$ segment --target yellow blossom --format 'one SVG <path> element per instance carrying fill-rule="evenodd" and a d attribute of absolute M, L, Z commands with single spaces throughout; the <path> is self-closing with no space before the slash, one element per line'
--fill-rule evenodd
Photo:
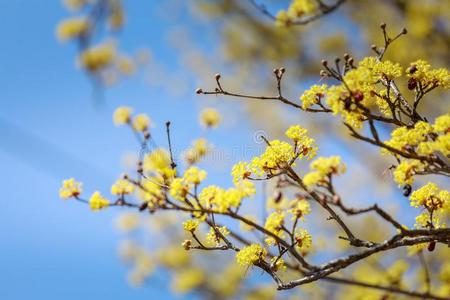
<path fill-rule="evenodd" d="M 413 160 L 407 161 L 408 160 L 403 160 L 396 168 L 393 173 L 394 179 L 398 184 L 400 186 L 407 184 L 412 185 L 414 181 L 414 175 L 418 172 L 423 171 L 424 165 L 423 163 L 417 160 Z"/>
<path fill-rule="evenodd" d="M 171 196 L 178 200 L 182 201 L 186 200 L 187 195 L 189 191 L 189 187 L 182 178 L 174 178 L 170 184 L 169 193 Z"/>
<path fill-rule="evenodd" d="M 183 176 L 184 180 L 188 183 L 196 185 L 200 184 L 206 178 L 207 174 L 207 172 L 198 168 L 194 166 L 190 166 L 185 172 Z"/>
<path fill-rule="evenodd" d="M 193 232 L 197 229 L 199 225 L 199 221 L 196 219 L 191 219 L 184 222 L 183 225 L 184 230 L 189 232 Z"/>
<path fill-rule="evenodd" d="M 131 119 L 132 108 L 123 106 L 121 106 L 116 109 L 113 114 L 113 121 L 116 126 L 123 125 L 129 123 Z"/>
<path fill-rule="evenodd" d="M 100 194 L 101 193 L 97 191 L 93 193 L 89 200 L 89 204 L 91 209 L 95 211 L 96 211 L 100 210 L 109 206 L 109 201 Z"/>
<path fill-rule="evenodd" d="M 118 179 L 111 187 L 111 194 L 116 195 L 124 195 L 133 193 L 135 188 L 133 184 L 129 181 L 124 179 Z"/>
<path fill-rule="evenodd" d="M 266 230 L 281 238 L 284 237 L 284 231 L 283 233 L 282 227 L 284 224 L 284 218 L 285 216 L 283 212 L 272 212 L 267 218 L 264 227 Z M 273 237 L 269 236 L 265 239 L 266 243 L 270 245 L 274 245 L 276 241 Z"/>
<path fill-rule="evenodd" d="M 211 226 L 208 235 L 207 233 L 206 239 L 206 243 L 211 246 L 220 246 L 220 244 L 222 240 L 222 236 L 225 237 L 229 235 L 230 233 L 226 227 L 224 226 L 220 226 L 222 227 L 216 227 L 215 229 L 212 227 Z M 215 232 L 218 231 L 219 233 Z"/>
<path fill-rule="evenodd" d="M 145 114 L 139 114 L 135 116 L 132 121 L 132 126 L 134 130 L 142 132 L 146 131 L 150 125 L 150 118 Z"/>
<path fill-rule="evenodd" d="M 165 149 L 161 148 L 157 148 L 150 153 L 145 156 L 143 162 L 143 167 L 144 171 L 153 173 L 161 175 L 165 178 L 170 178 L 175 175 L 175 170 L 171 168 L 171 163 L 170 154 Z"/>
<path fill-rule="evenodd" d="M 286 271 L 287 268 L 283 259 L 284 258 L 280 258 L 273 256 L 275 257 L 272 257 L 270 262 L 273 267 L 272 267 L 274 271 Z"/>
<path fill-rule="evenodd" d="M 311 172 L 305 175 L 303 181 L 305 185 L 309 187 L 327 180 L 327 176 L 334 174 L 336 175 L 344 173 L 346 170 L 345 164 L 341 163 L 341 158 L 338 156 L 332 156 L 330 157 L 320 157 L 313 161 L 310 165 Z"/>
<path fill-rule="evenodd" d="M 63 199 L 67 199 L 72 197 L 76 197 L 81 194 L 82 190 L 82 183 L 78 182 L 76 182 L 74 178 L 69 178 L 71 179 L 64 180 L 62 186 L 59 191 L 59 196 Z"/>
<path fill-rule="evenodd" d="M 311 210 L 309 202 L 305 199 L 301 198 L 297 198 L 292 201 L 289 205 L 291 208 L 288 212 L 292 214 L 294 219 L 298 218 L 303 219 L 303 217 L 311 212 Z"/>
<path fill-rule="evenodd" d="M 434 209 L 434 210 L 442 208 L 450 202 L 450 193 L 446 190 L 439 190 L 438 186 L 434 183 L 430 182 L 429 183 L 415 191 L 410 195 L 411 205 L 414 207 L 418 207 L 422 206 L 426 208 Z"/>
<path fill-rule="evenodd" d="M 81 65 L 88 70 L 94 72 L 102 69 L 110 65 L 114 60 L 116 53 L 115 49 L 113 45 L 109 43 L 105 43 L 87 49 L 81 54 L 80 59 Z"/>
<path fill-rule="evenodd" d="M 251 266 L 256 263 L 257 263 L 261 260 L 265 260 L 264 259 L 267 254 L 267 250 L 260 245 L 258 244 L 252 244 L 241 249 L 236 255 L 236 259 L 238 264 L 242 266 Z"/>
<path fill-rule="evenodd" d="M 200 269 L 196 268 L 190 268 L 186 269 L 182 269 L 177 272 L 171 284 L 171 288 L 175 293 L 183 294 L 188 292 L 196 288 L 201 285 L 205 278 L 204 272 Z"/>
<path fill-rule="evenodd" d="M 216 109 L 210 108 L 205 108 L 200 114 L 200 123 L 205 127 L 211 128 L 212 127 L 217 127 L 221 120 L 221 117 L 219 113 Z"/>
<path fill-rule="evenodd" d="M 66 19 L 59 24 L 57 28 L 57 35 L 59 39 L 63 41 L 79 37 L 85 34 L 89 31 L 90 25 L 86 18 L 80 17 L 76 17 L 74 18 Z"/>
<path fill-rule="evenodd" d="M 436 118 L 433 127 L 436 132 L 445 133 L 449 133 L 450 131 L 450 112 L 449 114 L 445 114 Z"/>
<path fill-rule="evenodd" d="M 302 102 L 302 109 L 306 109 L 315 104 L 319 103 L 324 97 L 327 89 L 327 85 L 325 84 L 321 84 L 323 85 L 313 85 L 310 89 L 306 90 L 300 98 Z"/>
<path fill-rule="evenodd" d="M 116 225 L 119 230 L 123 232 L 129 232 L 137 228 L 139 224 L 140 220 L 139 218 L 139 214 L 138 214 L 134 212 L 128 212 L 130 213 L 125 213 L 121 215 L 117 218 Z"/>
<path fill-rule="evenodd" d="M 308 231 L 305 229 L 298 229 L 295 235 L 296 245 L 304 255 L 307 254 L 310 249 L 312 245 L 312 238 Z"/>

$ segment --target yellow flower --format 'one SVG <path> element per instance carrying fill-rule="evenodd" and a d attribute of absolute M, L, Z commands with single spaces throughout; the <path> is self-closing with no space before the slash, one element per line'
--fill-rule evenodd
<path fill-rule="evenodd" d="M 127 124 L 130 122 L 131 118 L 132 108 L 123 106 L 121 106 L 116 109 L 113 114 L 113 121 L 116 126 Z"/>
<path fill-rule="evenodd" d="M 333 156 L 329 157 L 320 157 L 315 160 L 310 164 L 310 169 L 314 171 L 305 175 L 303 181 L 305 185 L 309 187 L 319 183 L 327 180 L 327 176 L 334 174 L 336 175 L 343 174 L 346 170 L 345 164 L 341 163 L 341 158 L 338 156 Z"/>
<path fill-rule="evenodd" d="M 410 83 L 412 79 L 415 82 L 419 82 L 424 88 L 432 85 L 439 86 L 447 90 L 450 86 L 450 72 L 446 69 L 443 68 L 439 69 L 431 69 L 431 65 L 427 62 L 423 60 L 419 60 L 410 64 L 410 67 L 407 68 L 406 73 L 410 79 Z"/>
<path fill-rule="evenodd" d="M 74 17 L 76 18 L 71 18 L 63 21 L 58 25 L 57 30 L 57 34 L 58 38 L 62 41 L 64 41 L 78 37 L 79 37 L 85 34 L 89 31 L 90 25 L 86 18 L 80 17 Z"/>
<path fill-rule="evenodd" d="M 174 292 L 182 294 L 186 293 L 196 288 L 201 285 L 206 278 L 204 273 L 201 269 L 197 268 L 189 268 L 187 269 L 182 269 L 177 271 L 173 280 L 171 284 L 171 288 Z"/>
<path fill-rule="evenodd" d="M 72 197 L 76 197 L 81 194 L 82 190 L 82 183 L 78 182 L 76 182 L 74 178 L 69 178 L 71 179 L 64 180 L 62 186 L 59 191 L 59 196 L 63 199 L 67 199 Z"/>
<path fill-rule="evenodd" d="M 130 194 L 134 192 L 135 187 L 132 183 L 127 180 L 123 179 L 118 179 L 111 187 L 111 194 L 116 195 L 123 195 Z"/>
<path fill-rule="evenodd" d="M 207 174 L 207 172 L 198 168 L 194 166 L 190 166 L 185 172 L 183 176 L 184 180 L 188 183 L 196 185 L 200 184 L 206 178 Z"/>
<path fill-rule="evenodd" d="M 236 183 L 240 181 L 248 178 L 251 174 L 250 167 L 249 163 L 245 162 L 240 162 L 236 164 L 235 164 L 232 169 L 231 174 L 233 178 L 233 182 Z"/>
<path fill-rule="evenodd" d="M 433 127 L 436 132 L 445 133 L 449 133 L 450 131 L 450 114 L 446 114 L 436 118 Z"/>
<path fill-rule="evenodd" d="M 424 206 L 426 208 L 437 210 L 442 208 L 447 205 L 450 201 L 450 192 L 443 190 L 439 190 L 438 186 L 434 183 L 430 182 L 429 183 L 415 191 L 411 194 L 410 198 L 411 202 L 411 206 L 416 207 Z"/>
<path fill-rule="evenodd" d="M 236 255 L 236 259 L 238 264 L 242 266 L 251 266 L 256 263 L 257 263 L 261 260 L 265 260 L 264 259 L 267 254 L 267 250 L 260 245 L 258 244 L 252 244 L 241 249 Z"/>
<path fill-rule="evenodd" d="M 171 183 L 170 186 L 169 190 L 169 194 L 176 199 L 184 202 L 189 191 L 189 188 L 182 178 L 174 178 Z"/>
<path fill-rule="evenodd" d="M 296 200 L 291 201 L 290 205 L 291 209 L 287 211 L 293 215 L 293 219 L 298 218 L 302 219 L 303 217 L 311 212 L 311 210 L 309 202 L 305 199 L 301 198 L 294 199 Z"/>
<path fill-rule="evenodd" d="M 138 131 L 143 132 L 147 130 L 150 124 L 150 120 L 148 116 L 145 114 L 138 114 L 133 118 L 132 125 L 134 130 Z"/>
<path fill-rule="evenodd" d="M 175 175 L 175 170 L 172 169 L 171 164 L 170 154 L 166 150 L 162 148 L 157 148 L 150 153 L 145 156 L 143 162 L 143 167 L 146 172 L 150 172 L 155 173 L 161 175 L 165 178 L 170 178 Z"/>
<path fill-rule="evenodd" d="M 323 85 L 314 85 L 308 90 L 306 90 L 300 98 L 302 102 L 302 109 L 306 109 L 315 104 L 319 103 L 319 101 L 325 97 L 325 94 L 327 89 L 327 85 L 325 84 L 321 84 Z"/>
<path fill-rule="evenodd" d="M 189 164 L 193 164 L 199 162 L 209 151 L 211 147 L 208 143 L 206 139 L 202 138 L 199 139 L 195 140 L 194 140 L 192 144 L 193 144 L 192 148 L 191 148 L 186 151 L 184 155 L 186 160 Z"/>
<path fill-rule="evenodd" d="M 116 62 L 118 70 L 123 74 L 128 76 L 133 74 L 135 71 L 136 67 L 132 59 L 126 56 L 120 56 L 117 60 Z"/>
<path fill-rule="evenodd" d="M 216 109 L 210 108 L 205 108 L 200 114 L 200 124 L 206 127 L 217 127 L 221 120 L 221 117 L 219 113 Z"/>
<path fill-rule="evenodd" d="M 86 50 L 81 54 L 80 59 L 81 65 L 88 70 L 92 72 L 95 72 L 104 68 L 108 66 L 113 62 L 116 55 L 115 49 L 113 45 L 109 43 L 105 43 L 90 48 Z"/>
<path fill-rule="evenodd" d="M 400 186 L 407 184 L 412 185 L 414 181 L 414 175 L 418 172 L 423 171 L 424 165 L 423 163 L 417 160 L 413 160 L 409 161 L 404 160 L 398 165 L 393 173 L 394 179 L 398 184 Z"/>
<path fill-rule="evenodd" d="M 128 212 L 130 213 L 125 213 L 121 215 L 117 218 L 116 225 L 119 230 L 123 232 L 129 232 L 137 228 L 139 224 L 140 220 L 139 218 L 139 214 L 134 212 Z"/>
<path fill-rule="evenodd" d="M 285 271 L 286 271 L 287 268 L 283 259 L 284 258 L 280 258 L 273 256 L 275 257 L 272 257 L 270 262 L 273 266 L 273 270 L 276 271 L 280 271 L 278 270 Z"/>
<path fill-rule="evenodd" d="M 301 229 L 297 231 L 295 235 L 296 245 L 299 248 L 303 255 L 307 254 L 310 249 L 312 245 L 312 238 L 308 231 L 305 229 Z"/>
<path fill-rule="evenodd" d="M 210 230 L 206 237 L 206 243 L 211 246 L 220 246 L 222 239 L 221 235 L 224 237 L 228 236 L 230 233 L 226 227 L 224 226 L 220 226 L 222 227 L 216 227 L 216 230 L 213 228 L 214 227 L 210 227 Z M 220 234 L 216 233 L 216 231 L 217 230 Z"/>
<path fill-rule="evenodd" d="M 277 170 L 287 167 L 293 160 L 295 156 L 294 147 L 288 143 L 282 141 L 276 140 L 269 141 L 270 145 L 266 148 L 265 152 L 258 157 L 254 157 L 251 163 L 252 168 L 252 172 L 258 174 L 256 175 L 261 175 L 265 173 L 272 174 Z"/>
<path fill-rule="evenodd" d="M 293 0 L 290 5 L 287 14 L 293 17 L 300 17 L 306 14 L 310 14 L 314 12 L 318 9 L 318 5 L 317 1 L 311 0 Z"/>
<path fill-rule="evenodd" d="M 100 194 L 101 193 L 97 191 L 93 193 L 89 200 L 89 204 L 91 209 L 95 211 L 105 208 L 109 206 L 109 201 Z"/>
<path fill-rule="evenodd" d="M 191 219 L 184 222 L 183 225 L 185 231 L 192 232 L 196 231 L 199 225 L 199 221 L 195 219 Z"/>
<path fill-rule="evenodd" d="M 282 227 L 284 224 L 284 218 L 285 216 L 283 212 L 272 212 L 267 218 L 264 227 L 266 230 L 271 232 L 277 236 L 281 238 L 284 236 L 283 229 L 282 231 Z M 268 245 L 274 245 L 276 241 L 273 237 L 269 236 L 265 240 Z"/>

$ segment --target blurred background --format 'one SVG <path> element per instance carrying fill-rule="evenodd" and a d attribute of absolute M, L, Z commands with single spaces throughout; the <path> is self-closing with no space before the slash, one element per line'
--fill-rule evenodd
<path fill-rule="evenodd" d="M 4 169 L 1 175 L 0 244 L 0 298 L 5 299 L 147 299 L 153 297 L 168 299 L 195 299 L 205 295 L 202 291 L 174 292 L 171 268 L 159 270 L 138 289 L 127 280 L 128 267 L 119 258 L 118 243 L 126 237 L 117 230 L 116 218 L 124 211 L 114 208 L 95 214 L 76 202 L 59 200 L 58 190 L 63 179 L 73 177 L 83 182 L 86 194 L 98 189 L 107 193 L 112 182 L 127 170 L 140 148 L 130 131 L 114 127 L 111 116 L 116 106 L 125 105 L 148 114 L 153 122 L 152 135 L 159 145 L 166 146 L 164 122 L 172 120 L 172 135 L 176 157 L 195 139 L 206 136 L 220 155 L 199 165 L 208 169 L 208 182 L 228 187 L 231 183 L 230 168 L 236 162 L 250 158 L 263 148 L 257 137 L 261 132 L 272 139 L 281 135 L 288 125 L 296 123 L 308 128 L 321 146 L 319 155 L 342 155 L 350 170 L 338 184 L 346 188 L 341 191 L 349 203 L 363 206 L 378 201 L 393 212 L 402 209 L 400 220 L 408 225 L 413 224 L 414 211 L 389 178 L 381 175 L 390 162 L 379 157 L 378 150 L 362 144 L 352 144 L 338 120 L 322 115 L 308 115 L 276 103 L 244 101 L 229 98 L 195 95 L 196 87 L 214 88 L 214 74 L 220 72 L 225 86 L 232 90 L 273 94 L 275 88 L 271 69 L 285 65 L 287 69 L 284 82 L 286 95 L 295 101 L 308 86 L 319 81 L 320 59 L 333 59 L 348 52 L 359 58 L 370 53 L 370 44 L 381 44 L 380 22 L 387 22 L 389 32 L 398 33 L 405 26 L 410 33 L 395 44 L 388 56 L 405 65 L 424 56 L 436 67 L 448 66 L 450 41 L 448 1 L 348 1 L 335 12 L 306 26 L 285 28 L 276 26 L 248 1 L 214 0 L 123 1 L 120 6 L 125 16 L 119 30 L 99 32 L 91 42 L 109 41 L 132 60 L 132 71 L 95 78 L 77 62 L 80 44 L 59 41 L 56 33 L 57 23 L 70 16 L 84 14 L 84 10 L 72 12 L 60 1 L 18 0 L 4 1 L 0 2 L 0 137 L 0 162 Z M 205 107 L 214 107 L 222 113 L 224 122 L 218 129 L 207 133 L 198 125 L 198 113 Z M 431 117 L 448 110 L 448 101 L 436 101 L 423 108 L 423 113 Z M 289 5 L 289 1 L 262 1 L 273 14 Z M 259 185 L 257 199 L 264 199 L 270 192 L 270 186 Z M 247 278 L 252 282 L 269 281 L 256 271 L 256 276 Z M 149 239 L 150 248 L 158 248 L 158 239 Z"/>

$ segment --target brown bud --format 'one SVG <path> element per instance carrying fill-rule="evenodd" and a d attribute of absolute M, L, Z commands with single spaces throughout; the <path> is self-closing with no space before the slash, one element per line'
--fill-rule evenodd
<path fill-rule="evenodd" d="M 372 50 L 377 51 L 377 46 L 374 44 L 372 44 L 371 47 Z"/>
<path fill-rule="evenodd" d="M 282 67 L 279 69 L 282 74 L 284 74 L 286 70 L 284 67 Z"/>
<path fill-rule="evenodd" d="M 347 53 L 344 54 L 344 59 L 347 61 L 350 57 L 351 56 Z"/>
<path fill-rule="evenodd" d="M 203 92 L 204 91 L 200 88 L 197 88 L 195 92 L 197 93 L 195 94 L 202 94 Z"/>
<path fill-rule="evenodd" d="M 410 78 L 408 81 L 408 89 L 410 90 L 414 90 L 417 86 L 417 82 L 415 78 Z"/>
<path fill-rule="evenodd" d="M 412 74 L 416 72 L 417 70 L 417 66 L 416 65 L 412 65 L 408 70 L 409 73 Z"/>
<path fill-rule="evenodd" d="M 144 139 L 148 140 L 148 138 L 149 140 L 151 136 L 150 132 L 146 131 L 144 134 Z"/>
<path fill-rule="evenodd" d="M 283 196 L 282 192 L 280 190 L 276 190 L 274 193 L 273 197 L 274 203 L 277 203 L 278 204 L 281 200 Z"/>
<path fill-rule="evenodd" d="M 215 79 L 218 80 L 221 78 L 221 74 L 217 73 L 216 75 L 215 73 Z"/>
<path fill-rule="evenodd" d="M 385 29 L 386 27 L 386 23 L 381 23 L 380 26 L 380 28 Z"/>
<path fill-rule="evenodd" d="M 406 28 L 403 28 L 401 33 L 403 34 L 407 34 L 407 32 L 408 32 Z"/>
<path fill-rule="evenodd" d="M 144 211 L 148 206 L 148 202 L 146 202 L 142 203 L 139 207 L 139 211 Z"/>
<path fill-rule="evenodd" d="M 353 96 L 356 102 L 359 102 L 363 100 L 364 98 L 364 94 L 360 91 L 355 91 L 357 92 L 353 93 Z"/>
<path fill-rule="evenodd" d="M 124 174 L 123 177 L 123 179 L 127 180 L 128 179 L 128 175 L 126 174 Z"/>
<path fill-rule="evenodd" d="M 329 76 L 328 75 L 328 74 L 325 70 L 321 70 L 320 72 L 320 76 L 323 77 Z"/>
<path fill-rule="evenodd" d="M 433 241 L 429 243 L 428 248 L 427 248 L 429 252 L 433 252 L 435 248 L 436 244 L 436 243 L 437 242 Z"/>
<path fill-rule="evenodd" d="M 323 66 L 327 67 L 328 63 L 327 60 L 322 60 L 321 63 Z"/>
<path fill-rule="evenodd" d="M 273 68 L 273 73 L 276 75 L 278 75 L 279 70 L 276 68 L 274 70 Z"/>
<path fill-rule="evenodd" d="M 182 244 L 183 248 L 186 250 L 190 250 L 191 244 L 192 244 L 191 240 L 185 240 Z"/>

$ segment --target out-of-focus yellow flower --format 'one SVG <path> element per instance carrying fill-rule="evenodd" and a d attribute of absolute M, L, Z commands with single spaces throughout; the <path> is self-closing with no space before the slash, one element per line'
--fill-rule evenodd
<path fill-rule="evenodd" d="M 177 293 L 186 293 L 192 290 L 201 285 L 205 278 L 204 272 L 198 268 L 191 268 L 187 269 L 183 269 L 178 271 L 175 276 L 172 282 L 171 287 L 172 290 Z"/>
<path fill-rule="evenodd" d="M 110 43 L 105 43 L 87 49 L 83 52 L 82 52 L 80 56 L 80 60 L 81 66 L 89 71 L 94 72 L 103 69 L 113 63 L 116 55 L 116 51 L 114 45 Z"/>
<path fill-rule="evenodd" d="M 138 114 L 133 118 L 132 123 L 133 128 L 137 131 L 143 132 L 147 130 L 149 127 L 151 122 L 149 117 L 145 114 Z"/>
<path fill-rule="evenodd" d="M 109 201 L 100 194 L 101 193 L 97 191 L 93 193 L 89 200 L 89 204 L 91 209 L 95 211 L 96 211 L 100 210 L 109 206 Z"/>
<path fill-rule="evenodd" d="M 111 187 L 111 194 L 116 195 L 124 195 L 133 193 L 135 189 L 135 186 L 129 181 L 125 179 L 118 179 Z"/>
<path fill-rule="evenodd" d="M 130 57 L 125 56 L 121 55 L 116 61 L 117 67 L 121 74 L 128 76 L 132 75 L 135 72 L 136 68 L 136 67 L 133 61 Z"/>
<path fill-rule="evenodd" d="M 124 232 L 128 232 L 132 231 L 137 228 L 140 222 L 139 214 L 138 214 L 134 212 L 129 212 L 121 215 L 117 218 L 116 222 L 116 226 L 120 231 Z"/>
<path fill-rule="evenodd" d="M 127 124 L 130 122 L 131 118 L 131 114 L 133 110 L 133 109 L 129 107 L 121 106 L 116 109 L 113 114 L 113 121 L 116 126 Z"/>
<path fill-rule="evenodd" d="M 71 39 L 82 36 L 88 32 L 90 27 L 90 23 L 85 18 L 79 17 L 73 17 L 75 18 L 70 18 L 63 21 L 58 25 L 57 30 L 57 36 L 61 41 L 65 41 Z"/>
<path fill-rule="evenodd" d="M 82 190 L 82 183 L 78 182 L 76 182 L 74 178 L 69 178 L 71 179 L 64 180 L 62 186 L 59 191 L 59 196 L 63 199 L 67 199 L 72 197 L 76 197 L 81 194 Z"/>
<path fill-rule="evenodd" d="M 217 127 L 221 120 L 221 117 L 219 113 L 216 109 L 212 108 L 205 108 L 200 114 L 200 121 L 201 125 L 202 125 L 209 128 L 213 127 Z"/>

